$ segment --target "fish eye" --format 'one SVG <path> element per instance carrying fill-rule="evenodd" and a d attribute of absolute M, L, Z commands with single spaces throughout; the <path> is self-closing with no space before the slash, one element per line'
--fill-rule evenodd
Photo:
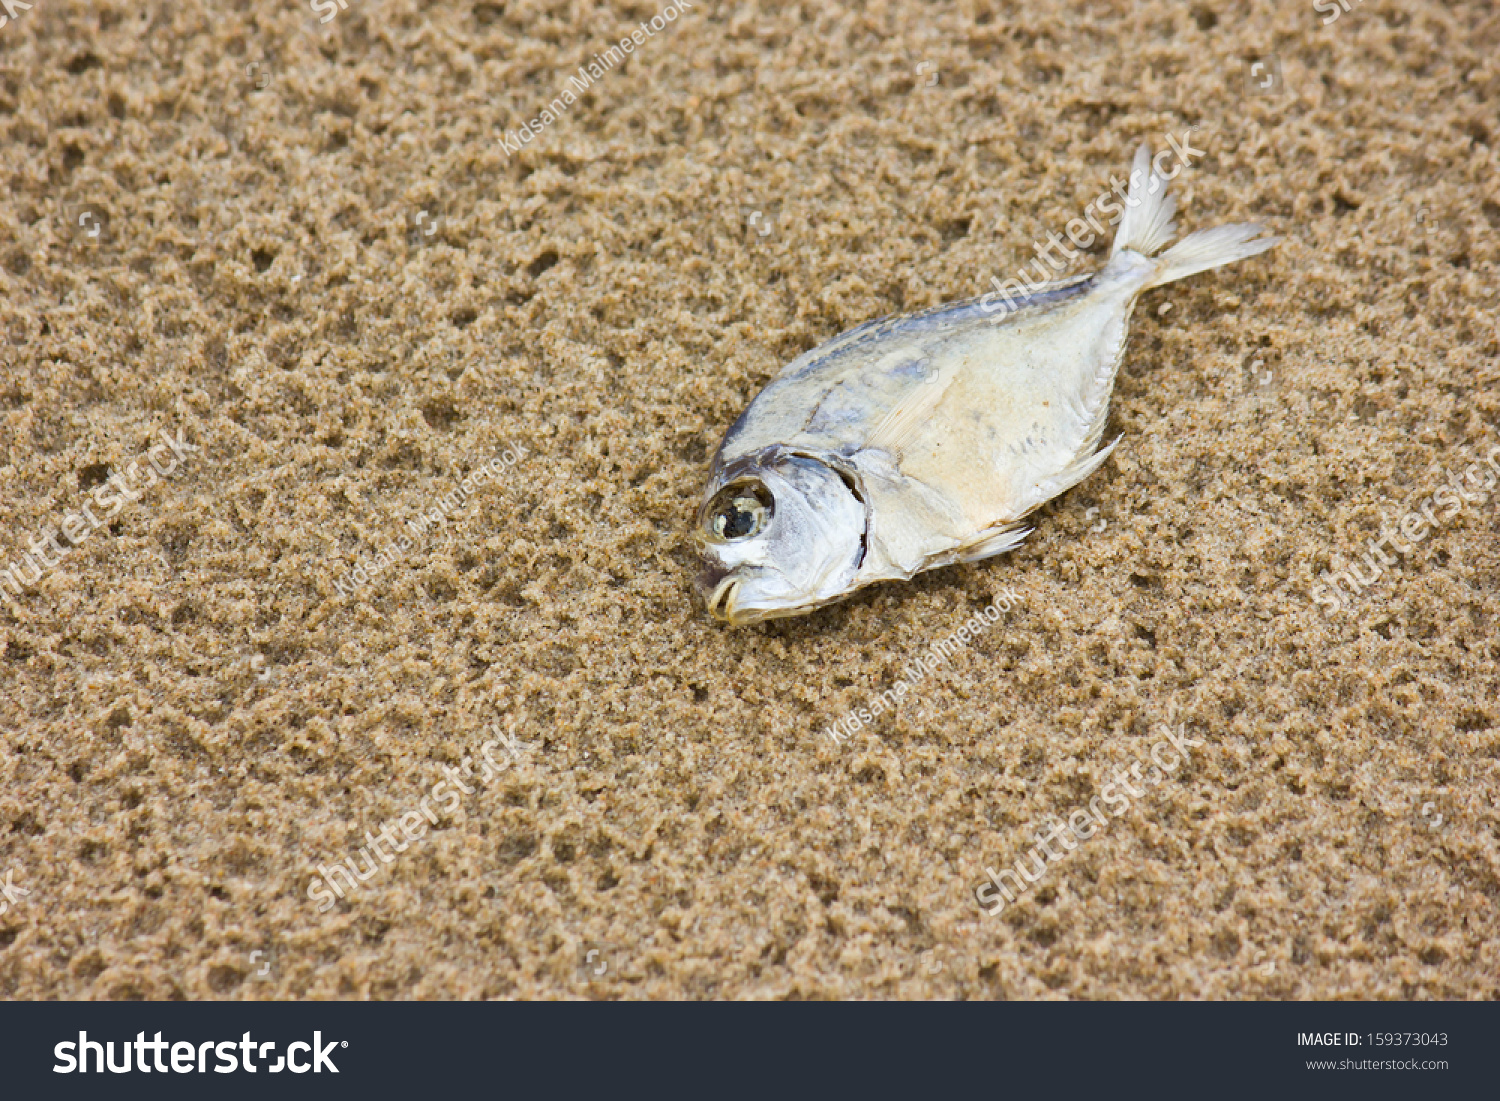
<path fill-rule="evenodd" d="M 764 531 L 774 513 L 774 500 L 764 486 L 758 482 L 725 487 L 716 497 L 709 510 L 709 530 L 714 538 L 724 541 L 734 541 L 749 538 Z"/>

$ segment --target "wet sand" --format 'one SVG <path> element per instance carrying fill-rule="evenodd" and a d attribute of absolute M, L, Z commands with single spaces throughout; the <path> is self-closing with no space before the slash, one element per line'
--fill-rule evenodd
<path fill-rule="evenodd" d="M 662 9 L 513 3 L 37 3 L 1 30 L 0 570 L 35 552 L 51 562 L 19 596 L 0 586 L 0 874 L 12 888 L 0 920 L 0 994 L 13 998 L 1500 998 L 1499 493 L 1475 488 L 1403 551 L 1369 544 L 1499 445 L 1500 15 L 1484 3 L 1360 4 L 1327 26 L 1310 4 L 876 5 L 859 10 L 691 4 L 565 101 L 571 78 Z M 1015 272 L 1127 169 L 1134 147 L 1187 136 L 1203 154 L 1174 181 L 1182 230 L 1259 219 L 1287 238 L 1272 253 L 1147 294 L 1138 308 L 1106 435 L 1125 439 L 1100 472 L 1037 514 L 1037 531 L 1011 555 L 874 588 L 815 615 L 743 630 L 715 625 L 691 597 L 693 512 L 717 439 L 783 362 L 865 319 L 980 294 Z M 1030 861 L 1038 831 L 1086 806 L 1167 736 L 1192 740 L 1177 767 L 1053 863 L 994 917 L 975 898 L 988 872 Z M 867 727 L 836 743 L 823 731 L 894 686 L 909 662 L 1009 590 L 1021 599 Z M 1352 567 L 1372 582 L 1331 605 L 1319 577 Z M 154 484 L 145 457 L 164 431 L 186 443 Z M 523 142 L 516 134 L 556 99 L 564 109 Z M 517 444 L 526 454 L 475 482 L 474 473 Z M 74 513 L 79 546 L 45 542 Z M 1071 270 L 1102 262 L 1106 235 Z"/>

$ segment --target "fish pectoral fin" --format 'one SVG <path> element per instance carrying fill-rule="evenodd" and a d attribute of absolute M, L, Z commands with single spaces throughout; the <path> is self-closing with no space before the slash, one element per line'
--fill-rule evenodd
<path fill-rule="evenodd" d="M 943 375 L 917 385 L 896 405 L 891 409 L 875 428 L 866 442 L 865 447 L 884 450 L 900 458 L 904 449 L 927 423 L 929 417 L 958 375 L 956 371 L 948 371 Z"/>
<path fill-rule="evenodd" d="M 954 562 L 972 562 L 1004 553 L 1020 545 L 1033 529 L 1016 522 L 1008 522 L 1002 525 L 981 531 L 975 538 L 955 551 Z"/>

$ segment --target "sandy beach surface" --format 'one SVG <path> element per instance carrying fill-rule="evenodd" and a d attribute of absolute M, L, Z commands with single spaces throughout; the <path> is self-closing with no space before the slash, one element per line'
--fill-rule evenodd
<path fill-rule="evenodd" d="M 33 0 L 0 27 L 0 571 L 0 721 L 0 994 L 7 998 L 1496 998 L 1500 996 L 1500 483 L 1500 334 L 1500 12 L 1487 2 L 1163 3 L 710 4 L 538 2 Z M 719 437 L 784 362 L 863 320 L 978 295 L 1013 275 L 1120 177 L 1138 144 L 1195 150 L 1173 184 L 1183 231 L 1257 219 L 1286 239 L 1271 253 L 1147 293 L 1137 309 L 1106 435 L 1124 440 L 1098 473 L 1036 514 L 1036 532 L 1012 554 L 873 588 L 817 614 L 738 630 L 713 623 L 693 597 L 693 514 Z M 998 613 L 927 676 L 903 672 L 990 604 Z M 1017 864 L 1041 870 L 993 915 L 975 892 Z M 1057 831 L 1109 788 L 1118 802 L 1087 839 Z M 1090 271 L 1108 254 L 1107 233 L 1067 268 Z"/>

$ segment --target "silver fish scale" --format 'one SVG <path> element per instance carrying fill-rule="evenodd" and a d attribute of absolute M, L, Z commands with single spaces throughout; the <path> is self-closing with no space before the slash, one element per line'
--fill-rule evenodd
<path fill-rule="evenodd" d="M 994 324 L 1005 318 L 1045 309 L 1085 291 L 1084 285 L 1095 277 L 1090 273 L 1036 288 L 1003 312 L 983 310 L 981 298 L 940 305 L 909 315 L 896 315 L 868 321 L 803 354 L 786 365 L 728 430 L 715 457 L 714 475 L 731 459 L 772 441 L 778 429 L 787 430 L 789 425 L 772 426 L 764 419 L 781 405 L 783 398 L 795 403 L 795 385 L 819 378 L 894 339 L 924 336 L 937 337 L 978 321 Z M 867 415 L 869 405 L 885 397 L 885 388 L 875 385 L 859 387 L 867 393 L 849 398 L 855 416 Z M 908 362 L 924 364 L 923 377 L 903 379 L 918 384 L 929 380 L 931 356 L 917 351 Z M 818 434 L 822 426 L 815 426 L 815 420 L 826 398 L 808 413 L 798 431 Z M 894 381 L 902 379 L 905 362 L 887 368 Z M 750 445 L 743 436 L 749 431 L 758 442 Z"/>
<path fill-rule="evenodd" d="M 945 385 L 945 391 L 901 450 L 897 466 L 906 479 L 941 488 L 956 506 L 954 548 L 966 535 L 1020 518 L 1033 507 L 1025 490 L 1033 468 L 1059 446 L 1073 459 L 1093 427 L 1089 414 L 1105 401 L 1124 336 L 1123 317 L 1111 311 L 1077 308 L 1089 302 L 1097 279 L 1088 276 L 1041 288 L 1012 311 L 986 314 L 977 299 L 906 317 L 888 319 L 842 337 L 792 363 L 758 397 L 719 450 L 714 470 L 768 446 L 779 445 L 801 454 L 852 458 L 868 448 L 884 414 L 928 387 Z M 1034 327 L 1057 328 L 1060 310 L 1068 319 L 1073 338 L 1063 343 L 1035 339 Z M 1095 329 L 1087 354 L 1077 355 L 1080 332 Z M 1093 367 L 1101 359 L 1108 369 L 1101 373 Z"/>

